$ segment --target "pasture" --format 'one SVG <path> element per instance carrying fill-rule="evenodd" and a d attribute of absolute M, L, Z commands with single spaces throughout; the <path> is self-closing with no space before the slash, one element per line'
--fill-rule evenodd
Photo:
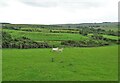
<path fill-rule="evenodd" d="M 12 36 L 12 37 L 16 38 L 23 37 L 21 36 L 27 37 L 35 41 L 54 41 L 69 40 L 81 40 L 88 39 L 88 37 L 83 36 L 79 34 L 64 33 L 57 33 L 43 32 L 31 32 L 25 31 L 13 30 L 9 30 L 5 29 L 2 31 L 5 31 L 11 34 Z"/>
<path fill-rule="evenodd" d="M 118 46 L 116 45 L 114 46 L 99 47 L 87 48 L 75 48 L 77 47 L 71 48 L 64 48 L 63 52 L 51 52 L 51 49 L 47 48 L 37 49 L 3 49 L 3 63 L 3 81 L 46 81 L 44 80 L 51 81 L 68 81 L 66 80 L 75 81 L 107 81 L 109 80 L 114 81 L 118 80 L 118 56 Z M 52 57 L 55 60 L 51 61 Z"/>
<path fill-rule="evenodd" d="M 71 24 L 65 25 L 33 25 L 11 24 L 4 26 L 3 30 L 3 34 L 2 36 L 3 40 L 2 45 L 3 45 L 2 54 L 2 66 L 3 64 L 2 71 L 3 76 L 2 74 L 3 81 L 69 81 L 109 81 L 117 81 L 118 79 L 118 44 L 119 38 L 117 34 L 118 33 L 119 33 L 115 24 L 104 23 L 96 25 L 96 22 L 94 25 L 90 24 L 83 24 L 81 25 L 77 24 L 69 25 Z M 99 28 L 103 28 L 103 30 L 101 29 L 96 29 Z M 114 31 L 109 31 L 109 30 L 113 30 Z"/>
<path fill-rule="evenodd" d="M 109 39 L 117 40 L 120 39 L 120 37 L 116 36 L 104 35 L 102 36 Z"/>

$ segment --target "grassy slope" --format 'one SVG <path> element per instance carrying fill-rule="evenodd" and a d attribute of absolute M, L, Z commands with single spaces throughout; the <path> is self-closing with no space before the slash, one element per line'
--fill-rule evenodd
<path fill-rule="evenodd" d="M 117 40 L 120 38 L 120 37 L 116 36 L 107 35 L 103 35 L 103 37 L 110 39 Z"/>
<path fill-rule="evenodd" d="M 61 53 L 51 52 L 51 49 L 3 49 L 3 80 L 25 80 L 29 81 L 40 80 L 82 80 L 99 80 L 97 81 L 104 80 L 117 80 L 117 69 L 118 61 L 117 63 L 118 57 L 118 47 L 116 46 L 109 46 L 107 47 L 89 48 L 65 48 L 63 52 Z M 55 61 L 56 62 L 51 62 L 51 58 L 54 57 Z"/>
<path fill-rule="evenodd" d="M 16 38 L 19 37 L 24 36 L 36 41 L 48 41 L 46 40 L 53 41 L 66 40 L 79 40 L 86 39 L 88 38 L 79 34 L 64 33 L 52 33 L 38 32 L 30 32 L 24 31 L 10 30 L 5 29 L 3 30 L 9 32 L 12 36 Z"/>

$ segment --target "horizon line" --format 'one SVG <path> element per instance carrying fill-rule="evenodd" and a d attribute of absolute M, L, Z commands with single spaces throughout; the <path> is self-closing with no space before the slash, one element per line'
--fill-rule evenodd
<path fill-rule="evenodd" d="M 50 24 L 46 24 L 48 23 L 41 24 L 39 23 L 39 25 L 56 25 L 69 24 L 78 24 L 91 23 L 119 23 L 115 21 L 107 21 L 105 22 L 88 22 L 76 23 L 62 23 Z M 0 22 L 0 24 L 36 24 L 37 26 L 38 23 L 16 23 L 4 22 Z"/>

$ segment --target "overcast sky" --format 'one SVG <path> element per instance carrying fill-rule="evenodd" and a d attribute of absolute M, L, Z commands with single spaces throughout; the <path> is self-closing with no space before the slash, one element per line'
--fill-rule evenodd
<path fill-rule="evenodd" d="M 57 24 L 74 23 L 79 23 L 104 22 L 117 22 L 118 20 L 118 1 L 120 0 L 0 0 L 0 22 L 6 22 L 20 24 Z"/>

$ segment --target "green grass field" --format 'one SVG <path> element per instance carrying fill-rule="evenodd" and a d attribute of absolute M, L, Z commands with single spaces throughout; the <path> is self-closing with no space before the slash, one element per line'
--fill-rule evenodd
<path fill-rule="evenodd" d="M 88 39 L 88 37 L 83 36 L 79 34 L 64 33 L 52 33 L 48 32 L 50 33 L 46 32 L 29 32 L 25 31 L 13 30 L 9 30 L 5 29 L 2 31 L 5 31 L 11 34 L 13 36 L 11 37 L 17 38 L 22 36 L 27 37 L 33 40 L 38 41 L 55 41 L 68 40 L 81 40 Z"/>
<path fill-rule="evenodd" d="M 115 26 L 111 27 L 101 27 L 99 28 L 107 31 L 111 30 L 116 31 L 118 31 L 118 26 Z"/>
<path fill-rule="evenodd" d="M 3 49 L 3 81 L 40 81 L 44 80 L 53 81 L 68 81 L 66 80 L 75 81 L 106 81 L 110 80 L 114 81 L 118 80 L 118 56 L 118 46 L 116 45 L 117 46 L 112 46 L 87 48 L 64 48 L 64 51 L 60 53 L 56 52 L 51 52 L 51 49 Z M 52 58 L 54 58 L 54 62 L 51 61 Z"/>
<path fill-rule="evenodd" d="M 103 37 L 110 39 L 116 40 L 120 39 L 120 37 L 116 36 L 107 35 L 103 35 Z"/>

